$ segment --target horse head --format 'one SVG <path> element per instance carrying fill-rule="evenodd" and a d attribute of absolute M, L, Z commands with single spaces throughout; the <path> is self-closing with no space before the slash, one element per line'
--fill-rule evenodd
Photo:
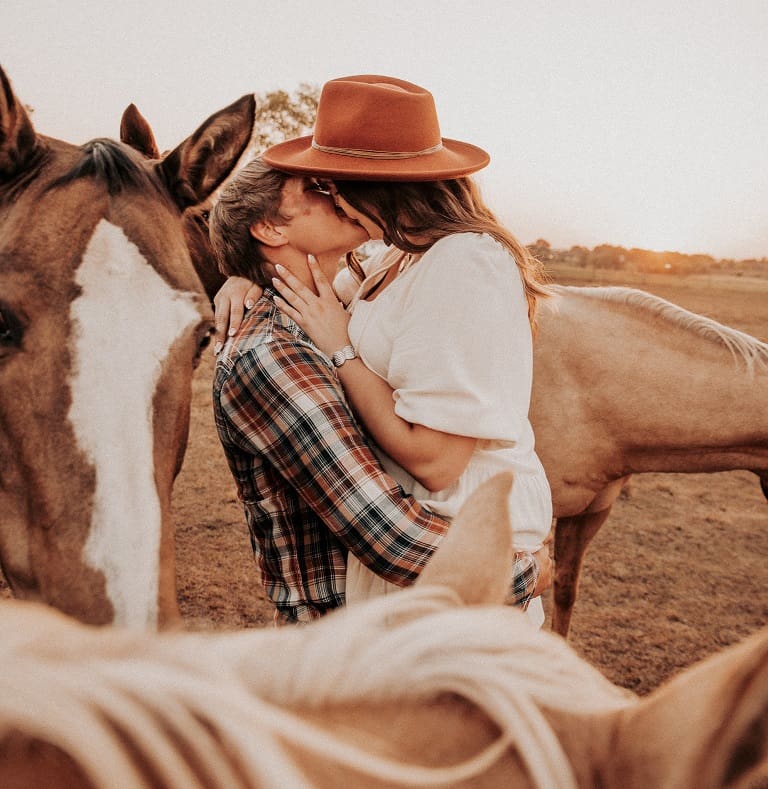
<path fill-rule="evenodd" d="M 183 211 L 203 203 L 231 172 L 252 137 L 254 99 L 248 94 L 211 117 L 167 155 L 151 159 L 124 143 L 101 139 L 77 146 L 39 134 L 0 68 L 0 458 L 0 565 L 15 596 L 47 602 L 86 622 L 152 627 L 178 618 L 170 509 L 172 483 L 182 464 L 188 432 L 192 373 L 212 327 L 211 307 L 193 267 L 183 231 Z"/>

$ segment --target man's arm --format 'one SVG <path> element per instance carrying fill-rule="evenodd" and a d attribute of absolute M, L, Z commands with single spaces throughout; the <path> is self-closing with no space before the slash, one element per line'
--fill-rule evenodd
<path fill-rule="evenodd" d="M 544 544 L 537 552 L 520 552 L 515 555 L 511 584 L 506 601 L 507 604 L 526 607 L 532 598 L 541 595 L 552 583 L 552 565 L 548 545 Z"/>
<path fill-rule="evenodd" d="M 343 390 L 326 361 L 312 345 L 291 338 L 271 340 L 239 358 L 233 380 L 222 392 L 222 403 L 245 449 L 263 454 L 344 545 L 373 572 L 396 585 L 405 586 L 416 580 L 450 523 L 424 507 L 385 473 L 359 428 L 343 396 Z M 529 561 L 518 567 L 520 577 L 514 583 L 524 590 L 521 599 L 531 597 L 539 571 L 532 572 Z"/>
<path fill-rule="evenodd" d="M 324 358 L 311 345 L 289 338 L 267 342 L 239 357 L 232 380 L 222 391 L 222 404 L 245 449 L 261 453 L 349 550 L 376 574 L 401 587 L 413 583 L 448 527 L 448 522 L 421 506 L 412 496 L 407 496 L 392 478 L 385 474 L 349 410 L 340 385 Z"/>

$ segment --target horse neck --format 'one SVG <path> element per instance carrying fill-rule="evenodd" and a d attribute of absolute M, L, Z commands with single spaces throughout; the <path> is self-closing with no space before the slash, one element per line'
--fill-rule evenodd
<path fill-rule="evenodd" d="M 722 341 L 701 331 L 701 323 L 662 319 L 648 309 L 610 304 L 583 297 L 569 300 L 553 323 L 559 336 L 547 338 L 547 342 L 561 342 L 568 350 L 559 357 L 559 375 L 571 381 L 571 394 L 599 441 L 622 458 L 625 472 L 656 471 L 713 471 L 740 468 L 768 471 L 768 346 L 735 332 Z M 746 346 L 755 354 L 751 358 L 743 354 Z"/>
<path fill-rule="evenodd" d="M 709 349 L 708 353 L 694 357 L 687 348 L 670 343 L 667 347 L 660 343 L 661 352 L 656 360 L 639 364 L 637 386 L 626 397 L 624 407 L 631 416 L 632 429 L 624 437 L 625 451 L 633 456 L 637 471 L 645 470 L 644 465 L 650 463 L 659 471 L 659 459 L 667 458 L 673 466 L 686 457 L 693 466 L 689 470 L 708 471 L 725 470 L 733 468 L 768 469 L 768 373 L 763 369 L 750 369 L 743 359 L 736 358 L 726 349 Z M 641 387 L 641 382 L 650 382 L 656 396 L 649 399 Z"/>

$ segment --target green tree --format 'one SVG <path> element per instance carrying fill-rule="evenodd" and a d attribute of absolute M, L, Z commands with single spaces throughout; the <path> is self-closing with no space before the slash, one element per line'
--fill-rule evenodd
<path fill-rule="evenodd" d="M 263 94 L 256 94 L 255 130 L 254 139 L 256 149 L 260 151 L 281 141 L 310 133 L 315 122 L 320 90 L 318 86 L 307 83 L 301 83 L 298 89 L 291 94 L 281 90 L 273 91 Z"/>

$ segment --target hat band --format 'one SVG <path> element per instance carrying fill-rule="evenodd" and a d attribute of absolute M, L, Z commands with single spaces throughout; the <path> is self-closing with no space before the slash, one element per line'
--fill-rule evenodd
<path fill-rule="evenodd" d="M 401 159 L 409 159 L 424 156 L 438 152 L 442 150 L 443 146 L 441 142 L 434 146 L 419 151 L 407 152 L 401 152 L 383 151 L 360 149 L 326 146 L 318 144 L 313 137 L 311 147 L 315 150 L 326 153 L 368 159 L 390 160 Z"/>

